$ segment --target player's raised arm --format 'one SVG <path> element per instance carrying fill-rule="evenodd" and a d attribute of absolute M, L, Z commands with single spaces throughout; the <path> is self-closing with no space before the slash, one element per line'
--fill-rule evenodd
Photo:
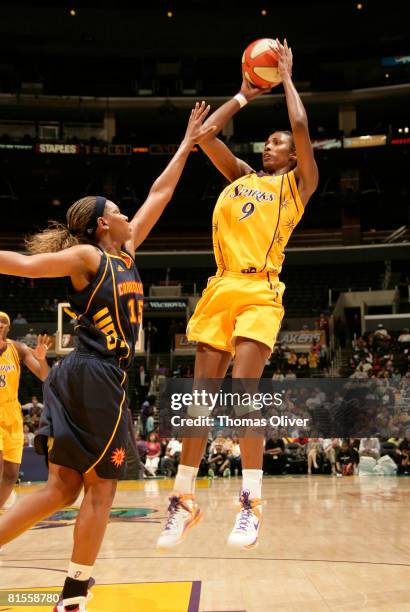
<path fill-rule="evenodd" d="M 38 335 L 36 348 L 34 349 L 27 346 L 26 344 L 16 341 L 15 345 L 21 359 L 31 372 L 41 380 L 44 381 L 47 377 L 49 371 L 49 367 L 47 362 L 46 355 L 51 345 L 51 339 L 46 335 Z"/>
<path fill-rule="evenodd" d="M 207 122 L 206 128 L 203 123 L 211 108 L 203 103 L 197 103 L 191 113 L 185 135 L 177 151 L 166 168 L 153 184 L 147 198 L 130 223 L 132 230 L 132 238 L 126 245 L 129 251 L 133 252 L 145 239 L 160 217 L 164 209 L 171 199 L 180 178 L 190 152 L 197 141 L 215 130 L 214 124 Z"/>
<path fill-rule="evenodd" d="M 239 93 L 225 103 L 212 114 L 205 123 L 204 128 L 208 125 L 216 125 L 216 130 L 207 137 L 202 139 L 199 143 L 202 149 L 220 172 L 231 182 L 254 170 L 244 161 L 236 157 L 225 143 L 216 137 L 225 125 L 242 107 L 255 98 L 263 93 L 266 93 L 270 89 L 263 89 L 252 86 L 244 77 Z"/>
<path fill-rule="evenodd" d="M 312 145 L 310 140 L 307 116 L 303 103 L 292 81 L 292 69 L 293 61 L 292 52 L 285 39 L 283 46 L 277 39 L 278 47 L 278 69 L 282 79 L 285 91 L 288 113 L 296 149 L 297 163 L 295 174 L 298 181 L 298 190 L 304 206 L 312 194 L 316 189 L 318 184 L 318 171 L 315 159 Z"/>

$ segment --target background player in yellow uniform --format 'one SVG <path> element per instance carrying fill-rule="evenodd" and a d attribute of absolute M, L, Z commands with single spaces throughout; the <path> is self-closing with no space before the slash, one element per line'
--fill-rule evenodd
<path fill-rule="evenodd" d="M 47 378 L 49 369 L 46 358 L 46 354 L 49 347 L 47 336 L 38 336 L 37 348 L 33 349 L 21 342 L 6 339 L 10 328 L 10 319 L 6 313 L 0 311 L 0 508 L 4 505 L 11 493 L 18 477 L 22 456 L 24 440 L 21 408 L 18 398 L 18 390 L 20 378 L 20 362 L 24 363 L 33 374 L 43 381 Z"/>
<path fill-rule="evenodd" d="M 213 215 L 213 246 L 218 269 L 205 290 L 188 325 L 188 339 L 198 341 L 195 369 L 196 380 L 224 378 L 233 354 L 235 358 L 232 376 L 238 379 L 259 379 L 274 345 L 283 315 L 282 296 L 285 287 L 278 278 L 284 258 L 284 248 L 318 182 L 318 173 L 309 136 L 306 111 L 292 81 L 292 53 L 285 40 L 284 46 L 279 43 L 279 70 L 282 78 L 292 132 L 276 131 L 267 138 L 263 154 L 263 172 L 255 172 L 248 164 L 234 156 L 227 146 L 214 135 L 200 142 L 202 149 L 230 183 L 219 197 Z M 182 540 L 190 527 L 197 523 L 202 514 L 194 498 L 195 479 L 206 444 L 206 437 L 184 438 L 181 459 L 168 512 L 168 520 L 158 542 L 159 548 L 171 548 Z M 241 508 L 227 543 L 235 547 L 248 548 L 256 545 L 260 526 L 263 441 L 262 437 L 243 437 L 240 444 L 243 469 L 243 480 L 240 498 Z M 244 81 L 240 93 L 221 107 L 207 119 L 220 130 L 237 111 L 262 92 Z"/>

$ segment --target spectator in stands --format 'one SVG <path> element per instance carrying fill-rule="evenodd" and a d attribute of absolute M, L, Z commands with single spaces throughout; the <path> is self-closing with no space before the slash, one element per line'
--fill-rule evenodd
<path fill-rule="evenodd" d="M 23 317 L 21 313 L 18 313 L 16 317 L 13 319 L 12 324 L 13 325 L 27 325 L 28 323 L 26 319 L 26 318 Z"/>
<path fill-rule="evenodd" d="M 397 447 L 401 455 L 400 471 L 407 474 L 410 470 L 410 430 L 407 430 L 404 438 Z"/>
<path fill-rule="evenodd" d="M 29 415 L 35 413 L 41 414 L 41 413 L 43 409 L 43 404 L 39 402 L 38 398 L 36 396 L 32 396 L 31 401 L 23 405 L 22 406 L 22 410 L 24 415 L 28 414 Z"/>
<path fill-rule="evenodd" d="M 339 438 L 332 438 L 328 439 L 323 439 L 323 450 L 325 455 L 331 466 L 331 473 L 336 475 L 336 454 L 340 446 L 340 442 Z"/>
<path fill-rule="evenodd" d="M 158 440 L 157 434 L 155 432 L 151 432 L 148 437 L 147 446 L 147 452 L 145 464 L 146 469 L 151 476 L 155 476 L 157 471 L 160 459 L 161 446 Z"/>
<path fill-rule="evenodd" d="M 141 433 L 137 433 L 136 436 L 136 442 L 140 459 L 142 463 L 145 463 L 146 456 L 148 451 L 147 442 L 142 438 Z"/>
<path fill-rule="evenodd" d="M 24 446 L 31 447 L 33 447 L 34 443 L 34 434 L 32 430 L 32 426 L 28 425 L 30 424 L 25 423 L 23 426 L 24 442 Z"/>
<path fill-rule="evenodd" d="M 230 463 L 223 445 L 219 443 L 214 446 L 214 447 L 209 456 L 208 461 L 209 468 L 208 471 L 208 476 L 212 478 L 215 476 L 219 476 L 226 477 L 230 476 L 230 469 L 229 467 Z"/>
<path fill-rule="evenodd" d="M 146 439 L 149 439 L 150 434 L 154 431 L 155 427 L 154 414 L 155 408 L 154 406 L 150 406 L 148 411 L 148 415 L 145 426 L 146 435 Z"/>
<path fill-rule="evenodd" d="M 37 335 L 34 330 L 34 329 L 31 328 L 23 338 L 23 341 L 29 346 L 33 348 L 37 343 Z"/>
<path fill-rule="evenodd" d="M 300 435 L 300 436 L 293 438 L 293 442 L 303 446 L 307 445 L 309 441 L 309 438 L 305 436 Z"/>
<path fill-rule="evenodd" d="M 224 447 L 226 443 L 226 439 L 222 432 L 218 431 L 215 438 L 214 439 L 211 443 L 210 448 L 210 454 L 214 452 L 216 446 L 220 445 Z"/>
<path fill-rule="evenodd" d="M 404 328 L 401 332 L 397 340 L 400 345 L 402 345 L 399 347 L 403 350 L 405 348 L 409 348 L 410 346 L 410 332 L 408 328 Z"/>
<path fill-rule="evenodd" d="M 320 358 L 321 352 L 322 347 L 320 343 L 315 340 L 313 340 L 313 341 L 310 348 L 310 352 L 314 352 L 317 356 L 319 358 Z"/>
<path fill-rule="evenodd" d="M 233 443 L 233 438 L 229 435 L 228 434 L 225 438 L 225 442 L 224 442 L 223 447 L 224 451 L 227 453 L 228 457 L 232 449 Z"/>
<path fill-rule="evenodd" d="M 380 324 L 377 325 L 377 328 L 375 332 L 374 333 L 374 338 L 390 339 L 390 336 L 387 330 L 384 325 L 380 323 Z"/>
<path fill-rule="evenodd" d="M 156 399 L 156 395 L 149 395 L 143 403 L 141 407 L 140 420 L 140 432 L 143 437 L 147 437 L 147 421 L 149 416 L 153 414 L 153 409 L 155 405 Z M 152 427 L 151 431 L 154 429 Z"/>
<path fill-rule="evenodd" d="M 324 332 L 326 344 L 328 344 L 329 336 L 329 323 L 328 319 L 324 313 L 322 312 L 320 315 L 318 323 L 318 328 L 322 331 Z"/>
<path fill-rule="evenodd" d="M 160 464 L 161 468 L 161 472 L 170 478 L 176 474 L 179 463 L 182 447 L 182 443 L 180 439 L 175 438 L 171 438 L 168 443 L 166 449 L 165 455 L 161 459 Z"/>
<path fill-rule="evenodd" d="M 285 445 L 282 439 L 274 432 L 267 441 L 265 445 L 263 460 L 263 469 L 264 473 L 273 475 L 274 474 L 282 474 L 285 466 Z"/>
<path fill-rule="evenodd" d="M 298 363 L 298 358 L 294 350 L 292 349 L 289 354 L 287 358 L 287 364 L 288 370 L 293 371 L 295 371 L 297 367 Z"/>
<path fill-rule="evenodd" d="M 323 405 L 327 398 L 326 399 L 326 394 L 317 387 L 315 387 L 309 397 L 305 400 L 306 405 L 309 410 L 314 410 L 319 407 Z"/>
<path fill-rule="evenodd" d="M 35 433 L 37 433 L 38 427 L 39 429 L 40 417 L 41 415 L 35 412 L 30 415 L 30 421 L 33 427 L 34 434 Z"/>
<path fill-rule="evenodd" d="M 280 369 L 278 369 L 273 373 L 272 378 L 274 380 L 283 380 L 284 378 L 284 376 Z"/>
<path fill-rule="evenodd" d="M 380 442 L 378 438 L 363 438 L 360 440 L 359 451 L 359 456 L 361 457 L 363 456 L 372 457 L 377 460 L 380 456 Z"/>
<path fill-rule="evenodd" d="M 160 384 L 160 381 L 164 379 L 167 376 L 168 372 L 167 368 L 166 368 L 162 362 L 158 361 L 155 368 L 154 379 L 154 388 L 158 388 Z"/>
<path fill-rule="evenodd" d="M 353 449 L 350 445 L 348 440 L 344 439 L 341 446 L 336 453 L 336 470 L 338 475 L 353 475 L 354 468 L 355 462 L 355 458 Z"/>
<path fill-rule="evenodd" d="M 351 377 L 354 378 L 368 378 L 369 373 L 372 369 L 372 365 L 365 359 L 361 359 L 361 360 L 357 366 L 354 373 Z"/>
<path fill-rule="evenodd" d="M 320 459 L 321 455 L 323 451 L 323 445 L 321 439 L 317 438 L 313 438 L 309 440 L 306 446 L 307 457 L 308 463 L 308 474 L 310 475 L 312 472 L 312 467 L 315 469 L 319 469 L 319 466 L 316 460 Z"/>
<path fill-rule="evenodd" d="M 228 458 L 230 465 L 229 464 L 231 475 L 233 476 L 237 473 L 240 477 L 242 474 L 242 466 L 241 461 L 239 439 L 236 437 L 232 437 L 232 444 L 230 450 L 228 454 Z"/>
<path fill-rule="evenodd" d="M 393 385 L 399 383 L 402 377 L 400 372 L 398 368 L 395 368 L 392 373 L 391 376 Z"/>
<path fill-rule="evenodd" d="M 315 349 L 312 347 L 308 355 L 308 360 L 309 372 L 311 376 L 317 372 L 318 364 L 318 355 Z"/>

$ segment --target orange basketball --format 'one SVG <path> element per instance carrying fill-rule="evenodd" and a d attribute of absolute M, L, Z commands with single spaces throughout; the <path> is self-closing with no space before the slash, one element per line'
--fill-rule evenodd
<path fill-rule="evenodd" d="M 278 45 L 274 39 L 263 38 L 252 42 L 245 50 L 242 57 L 242 69 L 243 75 L 249 82 L 258 87 L 262 88 L 271 87 L 282 81 L 278 71 L 278 62 L 276 50 Z"/>

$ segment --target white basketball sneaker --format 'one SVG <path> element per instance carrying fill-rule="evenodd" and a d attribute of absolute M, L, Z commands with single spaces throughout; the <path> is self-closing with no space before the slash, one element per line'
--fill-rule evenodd
<path fill-rule="evenodd" d="M 82 596 L 78 597 L 75 597 L 63 600 L 60 601 L 54 608 L 53 612 L 66 612 L 68 606 L 76 605 L 77 607 L 72 610 L 72 612 L 86 612 L 86 604 L 87 598 Z"/>
<path fill-rule="evenodd" d="M 171 495 L 168 510 L 168 515 L 165 527 L 160 536 L 157 543 L 158 550 L 167 550 L 173 548 L 182 542 L 185 538 L 190 530 L 203 519 L 203 514 L 195 500 L 193 495 L 189 494 Z"/>
<path fill-rule="evenodd" d="M 235 525 L 228 538 L 228 546 L 235 548 L 246 549 L 250 549 L 256 547 L 258 542 L 258 537 L 262 516 L 262 508 L 260 499 L 249 499 L 250 492 L 247 490 L 243 490 L 240 495 L 239 499 L 241 506 L 236 519 Z"/>

